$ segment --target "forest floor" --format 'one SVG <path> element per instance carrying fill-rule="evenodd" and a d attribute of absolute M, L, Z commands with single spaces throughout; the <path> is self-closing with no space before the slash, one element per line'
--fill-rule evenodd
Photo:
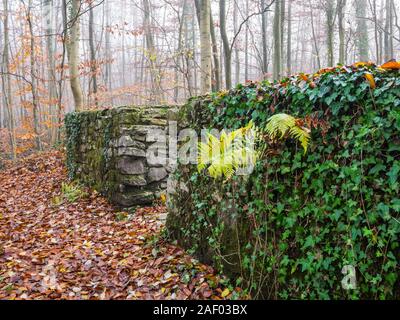
<path fill-rule="evenodd" d="M 201 264 L 178 247 L 163 240 L 162 233 L 164 226 L 165 208 L 161 206 L 139 208 L 133 215 L 121 220 L 125 215 L 114 208 L 96 192 L 90 191 L 78 200 L 70 202 L 63 198 L 61 183 L 68 183 L 63 154 L 59 152 L 52 152 L 34 155 L 0 172 L 0 299 L 218 299 L 229 298 L 239 292 L 232 293 L 224 285 L 227 280 L 216 275 L 211 267 Z"/>

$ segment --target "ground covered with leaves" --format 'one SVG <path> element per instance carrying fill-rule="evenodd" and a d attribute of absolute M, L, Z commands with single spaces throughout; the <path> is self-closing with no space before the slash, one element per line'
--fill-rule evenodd
<path fill-rule="evenodd" d="M 64 155 L 56 151 L 30 157 L 19 163 L 0 172 L 0 299 L 218 299 L 229 298 L 238 294 L 224 286 L 225 280 L 215 274 L 212 268 L 199 263 L 181 249 L 163 240 L 162 234 L 166 212 L 164 207 L 158 206 L 147 208 L 139 208 L 132 216 L 118 211 L 96 192 L 86 191 L 72 196 L 64 165 Z"/>

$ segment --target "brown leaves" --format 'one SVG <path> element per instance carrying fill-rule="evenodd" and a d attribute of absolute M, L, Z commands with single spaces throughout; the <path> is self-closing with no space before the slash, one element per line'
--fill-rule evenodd
<path fill-rule="evenodd" d="M 400 63 L 393 59 L 389 61 L 380 66 L 380 68 L 388 70 L 400 70 Z"/>
<path fill-rule="evenodd" d="M 164 226 L 165 208 L 161 206 L 138 209 L 135 215 L 118 222 L 115 216 L 117 212 L 107 201 L 94 192 L 90 193 L 88 197 L 72 203 L 63 203 L 58 206 L 52 204 L 51 199 L 61 195 L 61 184 L 66 181 L 66 173 L 63 163 L 63 155 L 55 152 L 29 158 L 17 166 L 0 172 L 0 299 L 195 299 L 220 298 L 225 289 L 219 285 L 220 278 L 214 274 L 213 269 L 199 263 L 176 246 L 157 240 Z"/>
<path fill-rule="evenodd" d="M 367 61 L 369 62 L 357 62 L 352 65 L 354 68 L 369 67 L 374 66 L 374 63 L 371 61 Z"/>

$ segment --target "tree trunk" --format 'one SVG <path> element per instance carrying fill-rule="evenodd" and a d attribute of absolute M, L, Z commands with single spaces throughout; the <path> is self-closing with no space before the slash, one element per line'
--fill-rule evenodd
<path fill-rule="evenodd" d="M 225 72 L 225 79 L 226 85 L 225 85 L 228 90 L 232 87 L 231 72 L 231 53 L 230 46 L 226 30 L 226 2 L 225 0 L 221 0 L 220 3 L 220 29 L 224 52 Z"/>
<path fill-rule="evenodd" d="M 11 81 L 9 71 L 10 73 L 10 65 L 9 52 L 10 48 L 9 33 L 9 11 L 8 0 L 3 0 L 4 20 L 3 19 L 4 35 L 3 65 L 2 76 L 2 86 L 6 112 L 7 125 L 8 129 L 10 146 L 11 152 L 11 158 L 14 159 L 16 158 L 16 149 L 15 128 L 15 124 L 13 107 L 12 100 Z"/>
<path fill-rule="evenodd" d="M 394 58 L 393 49 L 393 38 L 392 34 L 393 30 L 393 18 L 392 5 L 392 1 L 390 0 L 386 0 L 385 7 L 385 11 L 386 15 L 384 31 L 384 56 L 385 54 L 384 60 L 387 61 Z"/>
<path fill-rule="evenodd" d="M 148 53 L 148 57 L 150 62 L 150 69 L 152 88 L 152 92 L 153 92 L 151 100 L 157 103 L 161 103 L 164 99 L 161 86 L 161 78 L 160 71 L 157 65 L 157 51 L 155 47 L 152 28 L 152 24 L 150 20 L 150 15 L 151 5 L 150 0 L 143 0 L 144 14 L 144 26 L 146 41 L 146 45 Z"/>
<path fill-rule="evenodd" d="M 356 16 L 357 26 L 357 38 L 356 40 L 358 56 L 359 61 L 369 61 L 369 55 L 368 32 L 366 20 L 366 5 L 365 0 L 357 0 L 355 4 L 356 4 Z"/>
<path fill-rule="evenodd" d="M 249 31 L 248 22 L 246 22 L 245 42 L 245 81 L 248 81 L 249 79 L 249 48 L 248 50 L 249 44 Z M 250 15 L 249 14 L 249 0 L 246 0 L 246 16 Z"/>
<path fill-rule="evenodd" d="M 280 5 L 281 12 L 280 23 L 280 34 L 281 38 L 280 42 L 281 48 L 280 47 L 281 65 L 281 76 L 283 76 L 284 62 L 285 51 L 284 48 L 285 25 L 285 21 L 286 17 L 285 18 L 286 12 L 286 1 L 284 0 L 280 0 L 281 4 Z"/>
<path fill-rule="evenodd" d="M 95 105 L 98 106 L 97 91 L 98 93 L 97 74 L 97 66 L 96 55 L 94 27 L 94 8 L 92 7 L 89 11 L 89 36 L 90 58 L 90 62 L 92 89 L 92 94 L 94 95 Z"/>
<path fill-rule="evenodd" d="M 215 33 L 215 30 L 212 15 L 210 10 L 210 30 L 212 45 L 212 52 L 214 65 L 213 67 L 214 73 L 213 71 L 214 77 L 214 82 L 212 85 L 213 90 L 215 91 L 219 91 L 221 86 L 221 74 L 220 61 L 218 57 L 218 45 Z"/>
<path fill-rule="evenodd" d="M 211 52 L 210 29 L 210 15 L 211 11 L 210 4 L 210 0 L 202 0 L 200 7 L 200 31 L 201 53 L 201 93 L 203 94 L 207 93 L 211 91 Z"/>
<path fill-rule="evenodd" d="M 346 0 L 338 0 L 337 4 L 338 12 L 338 17 L 339 37 L 339 63 L 341 64 L 345 64 L 346 60 L 345 51 L 345 36 L 344 15 L 344 11 L 346 4 Z"/>
<path fill-rule="evenodd" d="M 333 33 L 334 29 L 334 5 L 333 1 L 329 0 L 327 0 L 325 4 L 326 23 L 327 41 L 328 66 L 333 66 L 334 64 L 334 41 L 333 43 L 334 37 Z"/>
<path fill-rule="evenodd" d="M 28 10 L 26 14 L 26 18 L 28 23 L 30 36 L 30 61 L 31 83 L 30 82 L 32 98 L 33 114 L 34 127 L 35 143 L 37 150 L 42 151 L 42 145 L 40 135 L 39 112 L 39 108 L 37 88 L 36 83 L 37 79 L 35 67 L 35 58 L 36 54 L 35 51 L 35 47 L 33 27 L 31 10 L 32 8 L 32 0 L 29 0 L 28 6 Z"/>
<path fill-rule="evenodd" d="M 83 95 L 80 81 L 79 64 L 80 59 L 79 57 L 80 23 L 80 14 L 81 0 L 71 0 L 67 28 L 68 26 L 67 37 L 67 52 L 69 65 L 70 79 L 70 84 L 72 92 L 74 98 L 75 108 L 76 111 L 82 111 L 83 107 Z"/>
<path fill-rule="evenodd" d="M 289 76 L 292 72 L 291 52 L 292 48 L 291 49 L 292 35 L 292 23 L 291 19 L 292 19 L 291 15 L 292 7 L 292 0 L 288 0 L 288 8 L 287 19 L 288 23 L 287 38 L 287 44 L 286 63 L 287 73 Z"/>
<path fill-rule="evenodd" d="M 268 13 L 264 12 L 261 17 L 262 21 L 262 31 L 261 29 L 262 37 L 262 70 L 263 76 L 265 79 L 267 72 L 268 74 L 268 60 L 267 39 L 267 35 L 268 29 L 267 31 L 268 26 L 267 21 L 267 17 Z M 261 0 L 261 10 L 265 10 L 264 9 L 266 5 L 265 0 Z"/>
<path fill-rule="evenodd" d="M 319 47 L 317 41 L 315 30 L 314 22 L 314 18 L 313 9 L 310 1 L 310 7 L 311 23 L 312 33 L 314 45 L 314 48 L 317 59 L 318 69 L 321 69 L 321 60 L 319 51 Z"/>
<path fill-rule="evenodd" d="M 281 7 L 280 9 L 281 0 L 276 0 L 275 2 L 274 23 L 273 28 L 274 50 L 274 56 L 273 75 L 273 79 L 278 81 L 281 77 L 281 22 Z"/>

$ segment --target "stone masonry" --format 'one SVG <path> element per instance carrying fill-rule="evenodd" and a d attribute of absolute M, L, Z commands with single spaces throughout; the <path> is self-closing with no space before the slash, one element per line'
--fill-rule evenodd
<path fill-rule="evenodd" d="M 169 124 L 174 124 L 177 112 L 177 107 L 156 106 L 154 107 L 123 107 L 111 109 L 68 114 L 66 118 L 67 140 L 67 160 L 70 176 L 83 182 L 93 187 L 107 196 L 116 204 L 122 207 L 131 207 L 137 205 L 149 204 L 158 199 L 167 187 L 167 179 L 174 166 L 168 161 Z"/>

